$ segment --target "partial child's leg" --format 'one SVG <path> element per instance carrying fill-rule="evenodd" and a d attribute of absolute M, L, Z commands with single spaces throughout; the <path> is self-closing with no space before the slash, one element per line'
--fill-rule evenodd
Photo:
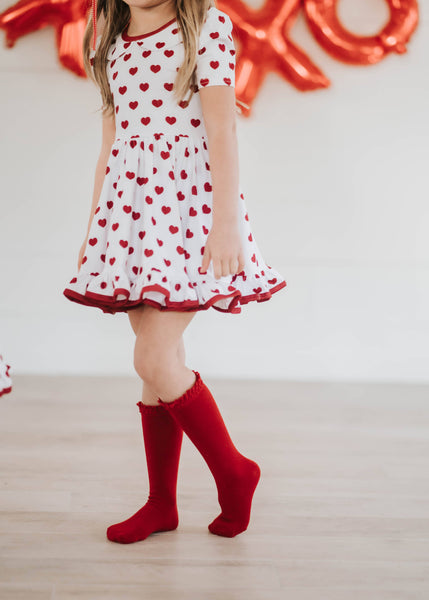
<path fill-rule="evenodd" d="M 144 382 L 142 401 L 137 403 L 141 416 L 149 483 L 150 487 L 148 500 L 145 505 L 127 520 L 111 526 L 107 529 L 107 536 L 109 540 L 120 543 L 131 543 L 143 540 L 151 533 L 175 529 L 178 524 L 178 517 L 176 499 L 177 477 L 183 433 L 182 429 L 163 407 L 155 405 L 157 397 L 154 391 Z M 143 306 L 136 315 L 136 308 L 128 313 L 133 330 L 137 334 L 139 324 L 142 313 Z M 183 338 L 181 338 L 177 350 L 178 360 L 184 365 L 185 357 Z"/>
<path fill-rule="evenodd" d="M 181 364 L 174 350 L 185 328 L 192 318 L 193 313 L 163 312 L 153 309 L 144 313 L 139 325 L 135 349 L 135 368 L 142 378 L 159 396 L 159 404 L 166 408 L 195 445 L 206 461 L 215 479 L 218 490 L 218 498 L 223 512 L 209 525 L 209 530 L 215 534 L 232 538 L 246 529 L 249 523 L 252 498 L 260 476 L 259 466 L 253 461 L 243 456 L 233 444 L 211 392 L 202 380 L 198 372 L 191 370 Z"/>

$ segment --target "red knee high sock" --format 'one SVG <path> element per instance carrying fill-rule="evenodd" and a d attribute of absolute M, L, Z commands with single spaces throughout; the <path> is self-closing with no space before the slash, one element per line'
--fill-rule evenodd
<path fill-rule="evenodd" d="M 183 432 L 176 422 L 162 406 L 151 406 L 138 402 L 141 417 L 149 483 L 149 495 L 146 504 L 127 520 L 109 527 L 106 532 L 109 540 L 121 543 L 133 543 L 144 539 L 153 532 L 173 530 L 178 527 L 178 516 L 176 500 L 177 477 Z"/>
<path fill-rule="evenodd" d="M 211 533 L 227 537 L 233 537 L 247 529 L 250 517 L 252 497 L 260 477 L 260 469 L 257 463 L 243 456 L 233 444 L 212 394 L 201 378 L 199 372 L 195 371 L 196 379 L 192 387 L 187 390 L 183 395 L 171 402 L 164 402 L 159 398 L 159 403 L 167 409 L 184 431 L 202 455 L 214 477 L 218 492 L 218 497 L 222 512 L 208 527 Z"/>

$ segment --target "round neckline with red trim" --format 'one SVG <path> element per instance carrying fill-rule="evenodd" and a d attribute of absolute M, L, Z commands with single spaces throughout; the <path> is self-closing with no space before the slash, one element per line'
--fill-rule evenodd
<path fill-rule="evenodd" d="M 173 18 L 156 29 L 152 31 L 139 35 L 133 36 L 129 36 L 127 32 L 128 28 L 129 22 L 127 24 L 125 28 L 121 33 L 121 36 L 124 41 L 129 41 L 140 40 L 153 35 L 163 30 L 177 21 L 176 17 Z"/>

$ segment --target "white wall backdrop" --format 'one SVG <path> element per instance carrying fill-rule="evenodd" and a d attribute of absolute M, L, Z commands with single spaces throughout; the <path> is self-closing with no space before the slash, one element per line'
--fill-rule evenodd
<path fill-rule="evenodd" d="M 252 118 L 238 120 L 241 178 L 253 232 L 266 261 L 284 275 L 289 286 L 266 303 L 244 305 L 241 315 L 222 314 L 212 309 L 197 314 L 185 334 L 188 364 L 209 376 L 308 379 L 429 381 L 429 117 L 429 29 L 428 2 L 421 0 L 421 22 L 404 55 L 392 55 L 373 67 L 349 66 L 334 60 L 317 45 L 301 16 L 290 34 L 333 82 L 327 90 L 303 93 L 271 73 L 254 105 Z M 58 373 L 133 374 L 133 335 L 126 314 L 109 315 L 68 301 L 61 292 L 75 272 L 78 252 L 86 231 L 101 133 L 98 92 L 93 84 L 63 69 L 57 61 L 53 28 L 47 28 L 19 40 L 13 49 L 0 48 L 0 74 L 1 78 L 0 349 L 16 373 Z M 389 15 L 384 0 L 342 0 L 340 7 L 343 23 L 357 33 L 370 34 L 377 32 Z M 0 11 L 13 3 L 0 0 Z"/>

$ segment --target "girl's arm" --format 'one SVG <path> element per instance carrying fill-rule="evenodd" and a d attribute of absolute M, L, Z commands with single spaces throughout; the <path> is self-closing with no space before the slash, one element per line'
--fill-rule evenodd
<path fill-rule="evenodd" d="M 78 270 L 80 269 L 88 240 L 90 228 L 96 209 L 104 180 L 107 164 L 113 142 L 115 138 L 115 117 L 113 115 L 109 117 L 103 117 L 102 126 L 102 145 L 99 157 L 96 165 L 94 186 L 92 202 L 86 237 L 80 249 L 78 257 Z"/>
<path fill-rule="evenodd" d="M 233 87 L 215 85 L 199 89 L 200 98 L 208 141 L 208 146 L 213 193 L 213 215 L 212 228 L 207 239 L 201 269 L 202 273 L 206 271 L 212 259 L 215 278 L 240 272 L 244 267 L 244 260 L 238 226 L 239 174 L 238 145 L 236 131 L 235 108 L 235 91 Z"/>
<path fill-rule="evenodd" d="M 110 116 L 102 116 L 102 145 L 95 171 L 94 186 L 92 202 L 88 226 L 87 235 L 88 235 L 95 212 L 98 202 L 105 176 L 106 169 L 112 146 L 115 139 L 115 115 Z"/>

